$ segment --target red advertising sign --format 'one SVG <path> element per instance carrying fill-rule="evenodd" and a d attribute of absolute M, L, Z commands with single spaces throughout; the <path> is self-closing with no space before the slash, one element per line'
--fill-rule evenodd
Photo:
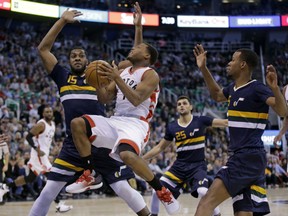
<path fill-rule="evenodd" d="M 133 25 L 133 13 L 117 12 L 109 12 L 109 23 L 112 24 L 124 24 Z M 142 25 L 147 26 L 159 26 L 159 15 L 157 14 L 142 14 Z"/>
<path fill-rule="evenodd" d="M 0 9 L 6 10 L 10 10 L 11 6 L 11 0 L 0 0 Z"/>
<path fill-rule="evenodd" d="M 282 25 L 283 26 L 288 26 L 288 15 L 283 15 L 285 16 L 281 16 L 281 17 L 282 23 L 281 21 Z"/>

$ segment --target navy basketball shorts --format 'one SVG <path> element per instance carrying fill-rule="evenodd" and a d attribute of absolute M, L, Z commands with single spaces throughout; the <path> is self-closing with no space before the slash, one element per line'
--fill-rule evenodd
<path fill-rule="evenodd" d="M 178 161 L 176 160 L 170 169 L 164 173 L 162 177 L 160 179 L 163 185 L 169 189 L 173 194 L 173 195 L 176 199 L 181 194 L 182 188 L 185 184 L 189 182 L 192 188 L 191 189 L 191 195 L 197 198 L 198 196 L 197 190 L 199 187 L 203 187 L 208 188 L 207 169 L 206 162 L 204 161 L 190 163 Z"/>
<path fill-rule="evenodd" d="M 101 148 L 97 148 L 92 146 L 92 154 L 95 165 L 94 166 L 95 171 L 100 173 L 105 181 L 109 184 L 115 183 L 115 182 L 123 180 L 127 180 L 135 177 L 135 176 L 132 170 L 124 164 L 111 158 L 109 155 L 112 149 Z M 78 152 L 71 153 L 74 151 L 68 151 L 62 148 L 61 152 L 55 160 L 48 176 L 48 180 L 59 181 L 63 181 L 69 184 L 74 183 L 78 179 L 80 175 L 82 175 L 84 170 L 82 166 L 82 160 Z"/>
<path fill-rule="evenodd" d="M 243 149 L 233 154 L 228 160 L 226 166 L 222 167 L 217 174 L 216 177 L 221 179 L 226 187 L 233 200 L 233 206 L 234 212 L 245 211 L 254 212 L 254 215 L 264 215 L 270 213 L 267 197 L 266 190 L 264 186 L 265 182 L 265 168 L 267 163 L 266 156 L 264 149 Z"/>

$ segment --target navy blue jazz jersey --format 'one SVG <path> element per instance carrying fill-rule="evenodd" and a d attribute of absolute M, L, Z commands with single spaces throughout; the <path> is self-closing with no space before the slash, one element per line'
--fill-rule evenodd
<path fill-rule="evenodd" d="M 235 87 L 235 83 L 232 83 L 227 87 L 222 90 L 229 103 L 228 110 L 228 123 L 230 135 L 230 140 L 229 151 L 234 152 L 244 148 L 263 148 L 263 143 L 261 137 L 267 124 L 269 107 L 266 103 L 267 98 L 274 96 L 271 90 L 261 82 L 253 80 L 246 84 L 236 89 Z"/>
<path fill-rule="evenodd" d="M 229 151 L 233 153 L 228 160 L 225 167 L 222 167 L 217 174 L 216 178 L 220 178 L 223 182 L 227 190 L 232 197 L 234 213 L 241 211 L 250 211 L 254 213 L 253 215 L 264 215 L 270 213 L 265 186 L 265 168 L 267 164 L 266 155 L 261 137 L 263 133 L 267 123 L 269 106 L 266 103 L 267 99 L 274 96 L 271 90 L 261 82 L 253 80 L 238 88 L 235 88 L 235 83 L 231 83 L 228 87 L 224 88 L 223 92 L 229 103 L 228 108 L 228 123 L 230 135 L 230 140 Z"/>
<path fill-rule="evenodd" d="M 212 125 L 213 118 L 208 117 L 204 116 L 193 116 L 193 118 L 189 125 L 184 127 L 179 125 L 177 120 L 167 125 L 166 132 L 164 139 L 171 141 L 175 138 L 175 143 L 177 147 L 177 160 L 187 163 L 191 163 L 199 161 L 204 161 L 204 157 L 205 137 L 204 132 L 205 128 Z"/>
<path fill-rule="evenodd" d="M 72 140 L 72 137 L 70 129 L 70 124 L 72 119 L 81 116 L 85 114 L 98 115 L 104 115 L 104 106 L 98 102 L 95 88 L 87 85 L 84 81 L 85 80 L 85 76 L 80 77 L 72 74 L 61 66 L 57 64 L 54 68 L 50 75 L 57 85 L 59 90 L 60 95 L 60 99 L 63 105 L 65 113 L 66 132 L 68 140 Z M 69 154 L 75 154 L 79 155 L 77 150 L 73 142 L 64 142 L 65 147 L 61 150 Z"/>
<path fill-rule="evenodd" d="M 63 143 L 63 146 L 60 153 L 54 162 L 48 178 L 53 180 L 60 181 L 74 182 L 83 170 L 81 158 L 74 144 L 70 128 L 71 119 L 87 114 L 94 115 L 100 115 L 104 116 L 104 106 L 98 102 L 95 88 L 90 86 L 85 83 L 85 76 L 77 76 L 72 74 L 57 63 L 50 75 L 57 85 L 60 93 L 60 98 L 64 108 L 66 127 L 66 137 Z M 92 147 L 92 152 L 96 165 L 95 170 L 101 173 L 105 179 L 109 184 L 124 179 L 128 179 L 134 177 L 134 175 L 130 168 L 121 163 L 110 158 L 109 155 L 111 149 Z"/>

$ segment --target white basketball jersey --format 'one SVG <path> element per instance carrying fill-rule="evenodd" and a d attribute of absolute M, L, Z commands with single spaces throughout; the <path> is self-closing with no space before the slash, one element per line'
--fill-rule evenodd
<path fill-rule="evenodd" d="M 115 112 L 115 116 L 128 116 L 134 117 L 132 116 L 142 117 L 146 119 L 148 121 L 150 121 L 153 116 L 158 100 L 160 89 L 159 84 L 157 87 L 151 95 L 151 96 L 136 107 L 132 104 L 129 101 L 124 95 L 118 87 L 116 84 L 117 92 L 117 94 Z M 133 89 L 136 89 L 137 85 L 141 82 L 143 76 L 146 72 L 148 73 L 153 71 L 148 71 L 152 68 L 146 67 L 140 68 L 135 71 L 132 73 L 130 72 L 131 68 L 132 67 L 127 67 L 120 75 L 121 77 L 127 85 Z"/>
<path fill-rule="evenodd" d="M 33 137 L 35 145 L 38 147 L 40 147 L 40 150 L 44 152 L 48 157 L 49 155 L 51 145 L 55 132 L 55 122 L 53 121 L 51 121 L 51 125 L 47 123 L 43 118 L 36 123 L 43 122 L 45 125 L 45 129 L 42 133 L 37 136 Z M 31 156 L 34 154 L 38 157 L 37 153 L 32 147 Z"/>

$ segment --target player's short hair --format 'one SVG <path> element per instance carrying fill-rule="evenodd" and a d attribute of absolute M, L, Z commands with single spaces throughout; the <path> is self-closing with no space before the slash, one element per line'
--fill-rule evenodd
<path fill-rule="evenodd" d="M 180 100 L 187 99 L 190 104 L 191 104 L 190 98 L 188 96 L 182 95 L 177 98 L 177 102 Z"/>
<path fill-rule="evenodd" d="M 88 58 L 88 56 L 86 50 L 82 47 L 72 47 L 70 50 L 68 55 L 68 59 L 70 59 L 71 52 L 74 50 L 79 49 L 83 50 L 87 58 Z"/>
<path fill-rule="evenodd" d="M 149 52 L 150 56 L 150 63 L 151 65 L 155 64 L 158 58 L 158 54 L 159 56 L 157 49 L 153 46 L 145 42 L 143 43 L 147 45 L 148 54 Z"/>
<path fill-rule="evenodd" d="M 251 72 L 257 67 L 258 63 L 258 55 L 253 50 L 249 49 L 246 49 L 242 48 L 244 49 L 239 49 L 235 52 L 239 52 L 241 53 L 240 55 L 240 59 L 246 62 L 249 68 L 249 69 Z"/>
<path fill-rule="evenodd" d="M 45 109 L 52 109 L 53 110 L 52 106 L 50 105 L 45 105 L 43 108 L 42 115 L 44 113 Z"/>

